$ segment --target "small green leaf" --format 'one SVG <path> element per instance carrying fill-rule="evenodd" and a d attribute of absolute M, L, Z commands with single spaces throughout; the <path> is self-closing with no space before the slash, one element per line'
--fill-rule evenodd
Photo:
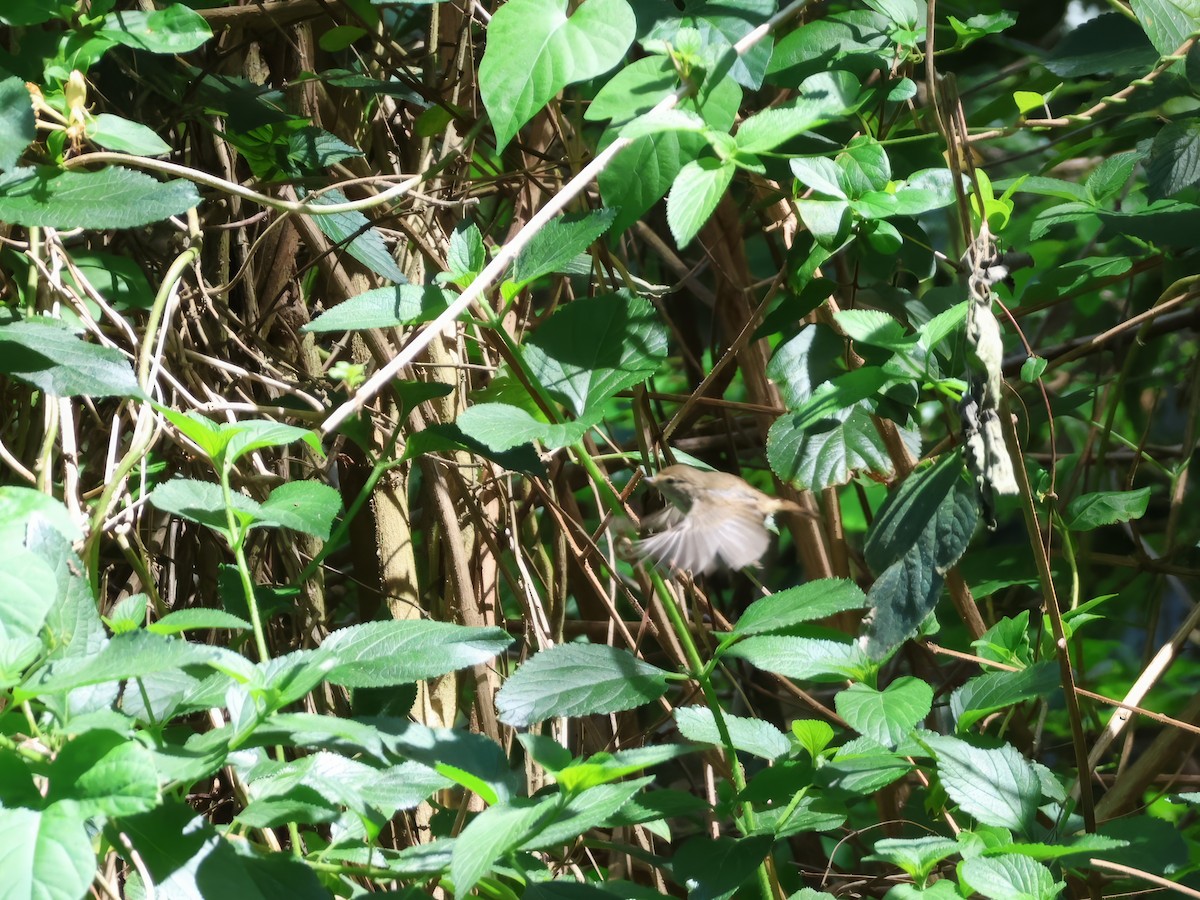
<path fill-rule="evenodd" d="M 102 113 L 92 118 L 87 124 L 86 134 L 89 139 L 104 148 L 134 155 L 147 156 L 156 156 L 169 153 L 172 148 L 149 127 L 112 114 Z"/>
<path fill-rule="evenodd" d="M 1151 490 L 1149 486 L 1129 491 L 1102 491 L 1081 495 L 1070 502 L 1064 515 L 1067 528 L 1074 531 L 1087 531 L 1100 527 L 1141 518 L 1147 510 Z"/>
<path fill-rule="evenodd" d="M 873 666 L 863 649 L 855 642 L 841 642 L 830 640 L 779 635 L 753 636 L 737 643 L 727 650 L 725 655 L 743 659 L 760 669 L 790 678 L 827 680 L 862 679 L 872 671 Z"/>
<path fill-rule="evenodd" d="M 1023 382 L 1032 384 L 1036 382 L 1042 375 L 1045 371 L 1047 366 L 1047 359 L 1036 356 L 1030 356 L 1024 362 L 1021 367 L 1020 376 Z"/>
<path fill-rule="evenodd" d="M 1045 98 L 1041 93 L 1026 91 L 1015 91 L 1012 96 L 1013 100 L 1021 115 L 1027 115 L 1032 112 L 1036 111 L 1043 112 L 1045 107 Z"/>
<path fill-rule="evenodd" d="M 679 172 L 668 196 L 667 205 L 668 224 L 678 247 L 683 248 L 693 239 L 715 210 L 731 181 L 736 167 L 730 161 L 724 162 L 710 156 L 687 163 Z"/>
<path fill-rule="evenodd" d="M 546 224 L 521 252 L 513 266 L 512 279 L 517 285 L 522 287 L 546 274 L 563 271 L 564 267 L 594 243 L 611 225 L 617 213 L 616 209 L 599 209 L 580 216 L 564 216 Z"/>
<path fill-rule="evenodd" d="M 555 646 L 532 655 L 508 680 L 497 695 L 497 706 L 502 721 L 517 728 L 560 716 L 568 717 L 615 712 L 642 706 L 660 697 L 667 689 L 667 672 L 638 659 L 625 650 L 601 645 L 568 644 Z"/>
<path fill-rule="evenodd" d="M 814 762 L 818 759 L 833 740 L 834 734 L 832 727 L 827 723 L 821 720 L 795 720 L 792 724 L 792 732 L 802 747 L 807 751 Z"/>
<path fill-rule="evenodd" d="M 819 620 L 845 611 L 865 608 L 867 602 L 865 594 L 855 583 L 846 579 L 827 578 L 818 580 L 771 594 L 752 603 L 737 621 L 732 633 L 746 636 L 784 631 L 798 624 Z"/>
<path fill-rule="evenodd" d="M 734 748 L 739 751 L 751 754 L 767 760 L 776 760 L 786 755 L 792 749 L 788 738 L 773 725 L 766 721 L 724 714 L 723 717 Z M 684 737 L 697 742 L 718 745 L 723 743 L 712 711 L 702 706 L 679 707 L 675 711 L 676 724 Z"/>
<path fill-rule="evenodd" d="M 330 485 L 315 481 L 309 480 L 285 483 L 274 489 L 260 507 L 261 519 L 256 523 L 256 527 L 283 527 L 325 540 L 329 539 L 333 521 L 341 508 L 341 494 Z"/>
<path fill-rule="evenodd" d="M 161 10 L 148 12 L 136 11 L 125 11 L 110 13 L 105 16 L 98 34 L 111 40 L 129 47 L 154 53 L 174 54 L 185 53 L 195 49 L 211 38 L 212 32 L 204 18 L 198 13 L 183 4 L 175 3 Z"/>
<path fill-rule="evenodd" d="M 1030 858 L 1018 855 L 1006 855 L 994 857 L 977 857 L 965 860 L 960 869 L 963 886 L 968 887 L 993 900 L 1055 900 L 1065 887 L 1065 883 L 1055 881 L 1049 869 Z"/>
<path fill-rule="evenodd" d="M 148 631 L 159 634 L 171 635 L 193 630 L 223 629 L 236 630 L 249 630 L 252 626 L 249 622 L 222 610 L 197 608 L 174 610 L 146 627 Z"/>
<path fill-rule="evenodd" d="M 987 672 L 970 680 L 954 691 L 951 697 L 950 707 L 956 721 L 956 730 L 961 733 L 969 731 L 980 719 L 997 711 L 1027 700 L 1050 697 L 1059 686 L 1059 678 L 1055 664 L 1049 661 L 1043 661 L 1016 672 L 998 671 Z"/>
<path fill-rule="evenodd" d="M 432 320 L 445 310 L 452 297 L 440 288 L 430 285 L 400 284 L 395 286 L 373 289 L 345 300 L 320 315 L 302 327 L 301 331 L 320 333 L 335 331 L 348 331 L 409 325 Z"/>
<path fill-rule="evenodd" d="M 882 839 L 875 842 L 873 854 L 866 859 L 888 862 L 902 869 L 922 887 L 936 865 L 944 859 L 959 852 L 959 845 L 953 839 L 934 836 L 905 839 Z"/>
<path fill-rule="evenodd" d="M 913 677 L 901 676 L 881 692 L 865 684 L 856 683 L 835 696 L 836 709 L 853 729 L 887 747 L 894 748 L 928 715 L 932 706 L 933 690 L 926 682 Z"/>

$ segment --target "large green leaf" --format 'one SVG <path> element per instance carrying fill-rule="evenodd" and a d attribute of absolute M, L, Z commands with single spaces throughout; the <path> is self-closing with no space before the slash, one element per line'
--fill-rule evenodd
<path fill-rule="evenodd" d="M 55 758 L 47 774 L 49 783 L 48 801 L 66 800 L 75 804 L 81 817 L 104 816 L 124 816 L 153 809 L 160 800 L 158 780 L 151 754 L 140 743 L 124 734 L 108 730 L 97 729 L 78 736 L 66 744 Z"/>
<path fill-rule="evenodd" d="M 623 293 L 577 299 L 561 308 L 535 331 L 525 344 L 526 361 L 540 384 L 566 404 L 581 419 L 593 421 L 603 412 L 603 404 L 619 391 L 640 383 L 657 371 L 667 354 L 667 335 L 654 308 L 648 301 Z"/>
<path fill-rule="evenodd" d="M 41 811 L 21 808 L 0 809 L 0 864 L 5 874 L 4 896 L 10 900 L 76 900 L 87 895 L 97 864 L 91 841 L 83 818 L 70 803 L 53 805 Z"/>
<path fill-rule="evenodd" d="M 960 870 L 963 885 L 993 900 L 1055 900 L 1065 887 L 1065 882 L 1056 882 L 1050 870 L 1043 865 L 1025 856 L 1011 854 L 1003 856 L 975 857 L 964 861 Z"/>
<path fill-rule="evenodd" d="M 497 696 L 497 706 L 502 721 L 516 727 L 522 727 L 553 717 L 566 717 L 615 712 L 640 706 L 655 700 L 667 690 L 667 672 L 638 659 L 627 651 L 609 646 L 569 644 L 551 647 L 532 656 L 509 678 Z"/>
<path fill-rule="evenodd" d="M 487 45 L 479 70 L 480 93 L 496 134 L 497 149 L 503 149 L 520 128 L 566 85 L 596 77 L 611 69 L 620 61 L 633 40 L 636 22 L 626 0 L 587 0 L 568 18 L 568 0 L 510 0 L 495 11 L 487 30 Z"/>
<path fill-rule="evenodd" d="M 453 624 L 426 620 L 394 620 L 359 624 L 335 631 L 322 643 L 322 650 L 331 655 L 337 664 L 327 675 L 330 682 L 351 687 L 390 687 L 435 677 L 460 669 L 488 662 L 512 644 L 512 637 L 497 628 L 470 628 Z"/>
<path fill-rule="evenodd" d="M 799 86 L 800 97 L 786 104 L 770 107 L 746 119 L 739 128 L 736 137 L 738 150 L 747 153 L 760 153 L 772 150 L 798 135 L 844 116 L 856 107 L 860 91 L 859 81 L 849 72 L 835 70 L 809 77 Z"/>
<path fill-rule="evenodd" d="M 15 168 L 20 158 L 36 136 L 35 118 L 30 95 L 23 80 L 17 77 L 0 79 L 0 173 Z"/>
<path fill-rule="evenodd" d="M 1050 697 L 1059 686 L 1059 676 L 1057 666 L 1051 660 L 1044 660 L 1024 669 L 1015 672 L 1003 671 L 991 671 L 975 677 L 954 691 L 951 696 L 950 709 L 955 718 L 957 732 L 967 732 L 982 718 L 994 712 L 1027 700 Z"/>
<path fill-rule="evenodd" d="M 855 683 L 835 697 L 836 710 L 851 728 L 887 747 L 894 748 L 930 713 L 934 691 L 927 683 L 914 677 L 902 676 L 880 691 L 862 683 Z"/>
<path fill-rule="evenodd" d="M 213 35 L 203 16 L 181 3 L 173 3 L 160 10 L 144 11 L 121 11 L 108 14 L 102 22 L 99 34 L 120 44 L 154 53 L 185 53 L 200 46 Z"/>
<path fill-rule="evenodd" d="M 993 749 L 978 748 L 956 738 L 938 735 L 928 735 L 925 740 L 935 754 L 940 781 L 949 796 L 965 812 L 983 824 L 999 826 L 1025 833 L 1033 823 L 1041 797 L 1040 782 L 1031 764 L 1010 744 Z"/>
<path fill-rule="evenodd" d="M 1175 52 L 1186 39 L 1200 29 L 1200 0 L 1131 0 L 1130 5 L 1160 56 L 1167 56 Z"/>
<path fill-rule="evenodd" d="M 31 319 L 0 326 L 0 371 L 14 376 L 35 386 L 53 396 L 80 396 L 103 397 L 113 396 L 140 397 L 142 393 L 127 358 L 115 348 L 104 347 L 81 340 L 61 321 L 46 319 Z"/>
<path fill-rule="evenodd" d="M 861 403 L 850 408 L 833 411 L 829 417 L 805 427 L 795 426 L 800 417 L 786 414 L 777 419 L 768 432 L 767 455 L 772 468 L 780 478 L 800 488 L 816 491 L 846 483 L 860 473 L 870 472 L 886 478 L 894 474 L 894 467 L 886 445 L 870 411 Z M 900 429 L 901 436 L 911 451 L 919 451 L 920 434 L 910 429 Z"/>
<path fill-rule="evenodd" d="M 143 173 L 119 167 L 109 167 L 96 171 L 65 171 L 52 166 L 16 168 L 0 177 L 0 220 L 26 226 L 44 226 L 62 229 L 81 228 L 93 229 L 134 228 L 181 214 L 200 204 L 200 197 L 194 185 L 184 180 L 161 182 Z"/>

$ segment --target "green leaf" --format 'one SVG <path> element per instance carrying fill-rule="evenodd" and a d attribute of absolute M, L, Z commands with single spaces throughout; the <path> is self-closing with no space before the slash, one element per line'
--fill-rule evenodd
<path fill-rule="evenodd" d="M 774 593 L 752 603 L 734 625 L 733 633 L 746 636 L 784 631 L 798 624 L 819 620 L 845 611 L 865 608 L 867 601 L 865 594 L 855 583 L 846 579 L 825 578 Z"/>
<path fill-rule="evenodd" d="M 40 556 L 23 547 L 9 545 L 0 556 L 0 641 L 10 641 L 25 637 L 37 637 L 54 603 L 57 592 L 57 580 L 54 571 Z"/>
<path fill-rule="evenodd" d="M 1196 0 L 1131 0 L 1130 5 L 1147 36 L 1160 56 L 1168 56 L 1176 51 L 1190 35 L 1197 31 L 1200 24 L 1200 2 Z"/>
<path fill-rule="evenodd" d="M 175 670 L 187 667 L 213 667 L 237 655 L 223 648 L 189 643 L 179 639 L 142 631 L 114 635 L 99 652 L 90 657 L 75 657 L 52 662 L 13 694 L 22 700 L 50 694 L 65 693 L 80 687 L 141 677 L 152 673 Z"/>
<path fill-rule="evenodd" d="M 1168 123 L 1160 129 L 1153 140 L 1147 165 L 1148 195 L 1151 199 L 1160 199 L 1172 196 L 1200 181 L 1200 150 L 1197 145 L 1200 140 L 1200 123 L 1193 119 Z"/>
<path fill-rule="evenodd" d="M 1128 151 L 1107 157 L 1101 161 L 1086 179 L 1085 187 L 1090 198 L 1098 205 L 1109 203 L 1117 198 L 1124 190 L 1137 164 L 1141 161 L 1142 155 L 1136 151 Z M 1156 141 L 1166 131 L 1165 127 L 1156 137 Z"/>
<path fill-rule="evenodd" d="M 890 164 L 884 146 L 868 135 L 861 135 L 852 140 L 837 157 L 836 162 L 844 173 L 842 183 L 847 186 L 847 195 L 852 198 L 858 198 L 871 191 L 885 191 L 891 176 Z"/>
<path fill-rule="evenodd" d="M 204 525 L 222 535 L 232 544 L 235 537 L 229 530 L 224 497 L 219 484 L 191 479 L 177 478 L 159 485 L 151 493 L 148 501 L 158 509 L 189 521 Z M 231 496 L 232 507 L 241 526 L 247 526 L 263 519 L 261 504 L 235 490 Z"/>
<path fill-rule="evenodd" d="M 147 613 L 149 597 L 145 594 L 133 594 L 119 601 L 108 615 L 104 617 L 105 624 L 115 633 L 121 633 L 133 631 L 140 628 L 144 625 Z"/>
<path fill-rule="evenodd" d="M 247 630 L 251 629 L 251 623 L 222 610 L 193 608 L 173 611 L 147 626 L 147 630 L 154 633 L 169 635 L 191 630 L 214 629 Z"/>
<path fill-rule="evenodd" d="M 867 646 L 873 658 L 881 658 L 917 631 L 934 608 L 941 594 L 944 573 L 960 559 L 973 533 L 979 515 L 973 486 L 963 477 L 962 458 L 956 453 L 947 455 L 932 467 L 916 470 L 884 504 L 869 531 L 865 548 L 869 565 L 880 574 L 867 594 L 875 612 L 867 631 Z"/>
<path fill-rule="evenodd" d="M 267 420 L 246 420 L 222 423 L 217 426 L 223 436 L 229 437 L 222 451 L 214 459 L 219 465 L 230 466 L 243 456 L 262 449 L 285 446 L 302 441 L 318 456 L 324 455 L 319 435 L 313 430 Z"/>
<path fill-rule="evenodd" d="M 677 245 L 682 249 L 693 239 L 715 210 L 730 183 L 736 167 L 729 161 L 723 162 L 711 156 L 687 163 L 682 167 L 673 184 L 667 200 L 667 220 Z"/>
<path fill-rule="evenodd" d="M 86 129 L 86 136 L 100 146 L 114 151 L 143 156 L 156 156 L 169 153 L 172 148 L 149 127 L 112 114 L 102 113 L 89 120 Z"/>
<path fill-rule="evenodd" d="M 127 358 L 116 349 L 85 342 L 74 335 L 64 323 L 56 320 L 37 318 L 0 326 L 0 371 L 14 376 L 54 396 L 125 397 L 143 397 Z"/>
<path fill-rule="evenodd" d="M 337 662 L 326 678 L 332 683 L 356 688 L 387 687 L 420 681 L 488 662 L 511 645 L 512 638 L 498 628 L 473 628 L 429 620 L 393 620 L 360 624 L 334 631 L 320 646 Z"/>
<path fill-rule="evenodd" d="M 59 751 L 48 771 L 49 788 L 47 802 L 69 801 L 75 804 L 81 819 L 96 816 L 124 816 L 153 809 L 161 801 L 157 775 L 151 754 L 141 744 L 124 734 L 106 730 L 93 730 L 74 738 Z"/>
<path fill-rule="evenodd" d="M 333 522 L 341 507 L 341 494 L 329 484 L 309 480 L 285 483 L 274 489 L 260 507 L 261 519 L 256 523 L 256 527 L 270 526 L 287 528 L 325 540 L 329 539 Z"/>
<path fill-rule="evenodd" d="M 1025 834 L 1033 823 L 1041 797 L 1040 782 L 1031 764 L 1011 745 L 990 749 L 977 748 L 959 739 L 931 734 L 924 739 L 936 756 L 939 778 L 948 795 L 965 812 L 983 824 L 1004 827 Z"/>
<path fill-rule="evenodd" d="M 570 797 L 555 810 L 553 816 L 539 825 L 535 833 L 520 843 L 520 848 L 524 850 L 538 850 L 561 846 L 572 842 L 588 831 L 604 824 L 614 816 L 638 793 L 652 781 L 652 776 L 616 784 L 601 785 L 581 791 Z"/>
<path fill-rule="evenodd" d="M 733 896 L 737 889 L 751 879 L 771 848 L 775 836 L 763 834 L 745 838 L 697 836 L 689 839 L 675 854 L 671 863 L 676 882 L 687 887 L 689 899 L 697 900 L 716 900 Z"/>
<path fill-rule="evenodd" d="M 515 727 L 522 727 L 554 717 L 567 717 L 616 712 L 647 704 L 666 693 L 668 673 L 638 659 L 625 650 L 601 645 L 568 644 L 555 646 L 534 654 L 507 680 L 497 696 L 497 707 L 502 721 Z"/>
<path fill-rule="evenodd" d="M 593 244 L 611 225 L 617 213 L 616 209 L 599 209 L 580 216 L 565 216 L 551 221 L 539 231 L 520 253 L 513 266 L 512 279 L 520 288 L 547 274 L 563 271 L 563 267 Z"/>
<path fill-rule="evenodd" d="M 359 149 L 346 143 L 334 135 L 315 126 L 309 126 L 293 132 L 287 135 L 288 153 L 288 160 L 304 172 L 317 172 L 349 158 L 360 157 L 364 155 Z"/>
<path fill-rule="evenodd" d="M 5 897 L 9 900 L 76 900 L 86 896 L 96 870 L 97 862 L 84 820 L 71 803 L 54 805 L 39 811 L 28 809 L 0 809 L 0 863 L 5 873 Z"/>
<path fill-rule="evenodd" d="M 468 438 L 478 442 L 494 452 L 503 452 L 537 440 L 551 449 L 574 444 L 592 427 L 590 422 L 577 420 L 561 424 L 552 424 L 536 419 L 522 408 L 502 403 L 478 403 L 461 412 L 455 423 Z"/>
<path fill-rule="evenodd" d="M 0 173 L 14 169 L 23 154 L 36 137 L 36 122 L 29 92 L 23 79 L 16 77 L 0 79 Z"/>
<path fill-rule="evenodd" d="M 803 223 L 820 246 L 832 252 L 840 248 L 850 237 L 851 213 L 848 202 L 843 200 L 801 199 L 796 201 L 797 210 Z"/>
<path fill-rule="evenodd" d="M 488 258 L 480 229 L 473 222 L 465 221 L 457 226 L 451 235 L 447 255 L 447 268 L 446 279 L 462 285 L 467 283 L 485 267 Z"/>
<path fill-rule="evenodd" d="M 928 877 L 936 865 L 944 859 L 959 852 L 959 845 L 952 839 L 935 836 L 905 839 L 882 839 L 875 842 L 873 854 L 866 859 L 888 862 L 902 869 L 920 885 L 924 885 Z"/>
<path fill-rule="evenodd" d="M 955 202 L 953 183 L 953 173 L 947 169 L 925 169 L 914 173 L 904 182 L 896 188 L 895 194 L 896 202 L 895 215 L 904 216 L 912 216 L 948 206 Z"/>
<path fill-rule="evenodd" d="M 1036 356 L 1029 356 L 1022 364 L 1020 375 L 1022 381 L 1030 384 L 1035 383 L 1042 375 L 1045 371 L 1047 366 L 1047 359 Z"/>
<path fill-rule="evenodd" d="M 510 0 L 497 9 L 487 28 L 487 43 L 478 74 L 481 98 L 492 122 L 498 151 L 504 149 L 517 131 L 567 85 L 597 77 L 617 65 L 634 39 L 636 23 L 632 12 L 625 0 L 586 0 L 568 19 L 567 0 Z"/>
<path fill-rule="evenodd" d="M 781 479 L 799 488 L 817 491 L 849 482 L 860 472 L 872 472 L 886 478 L 894 473 L 892 460 L 870 412 L 861 405 L 848 410 L 838 411 L 825 420 L 803 429 L 796 428 L 795 423 L 799 417 L 783 416 L 774 423 L 768 434 L 767 455 L 772 468 Z M 902 433 L 907 445 L 912 446 L 915 433 L 904 429 Z"/>
<path fill-rule="evenodd" d="M 740 0 L 736 3 L 726 3 L 715 0 L 702 0 L 683 5 L 683 12 L 680 16 L 662 15 L 654 26 L 641 40 L 663 40 L 680 47 L 690 44 L 689 49 L 701 67 L 710 72 L 723 73 L 728 67 L 728 77 L 754 91 L 760 87 L 771 56 L 772 45 L 769 39 L 759 41 L 738 58 L 733 53 L 734 45 L 763 23 L 777 9 L 773 0 Z"/>
<path fill-rule="evenodd" d="M 658 765 L 693 753 L 695 748 L 681 744 L 670 744 L 650 746 L 609 753 L 599 753 L 582 762 L 570 762 L 570 752 L 556 744 L 568 758 L 567 763 L 554 769 L 546 765 L 565 792 L 574 793 L 621 779 L 652 766 Z"/>
<path fill-rule="evenodd" d="M 401 284 L 408 282 L 406 277 L 395 261 L 380 232 L 361 211 L 345 212 L 314 216 L 314 220 L 321 232 L 370 270 L 388 280 Z M 325 191 L 318 196 L 309 197 L 301 193 L 314 206 L 339 204 L 347 202 L 347 196 L 335 189 Z"/>
<path fill-rule="evenodd" d="M 200 14 L 180 3 L 175 3 L 161 10 L 149 12 L 125 11 L 111 13 L 105 16 L 98 34 L 129 47 L 154 53 L 179 54 L 193 50 L 205 43 L 213 34 L 206 21 Z"/>
<path fill-rule="evenodd" d="M 563 306 L 536 329 L 525 345 L 526 362 L 539 383 L 583 420 L 594 421 L 603 413 L 603 404 L 619 391 L 641 383 L 656 372 L 666 359 L 668 345 L 666 332 L 653 305 L 644 299 L 622 293 L 579 298 Z"/>
<path fill-rule="evenodd" d="M 1055 882 L 1050 870 L 1028 857 L 1017 855 L 1006 855 L 997 857 L 977 857 L 965 860 L 960 867 L 960 876 L 964 886 L 969 887 L 992 900 L 1055 900 L 1066 886 L 1064 882 Z"/>
<path fill-rule="evenodd" d="M 796 157 L 789 161 L 790 168 L 799 181 L 820 193 L 839 199 L 847 199 L 847 187 L 843 183 L 845 176 L 843 170 L 833 160 L 823 157 Z"/>
<path fill-rule="evenodd" d="M 808 77 L 799 87 L 801 97 L 786 104 L 765 109 L 747 118 L 740 126 L 735 137 L 739 151 L 747 153 L 760 153 L 773 150 L 798 135 L 843 117 L 857 107 L 861 86 L 850 72 L 835 70 Z"/>
<path fill-rule="evenodd" d="M 850 339 L 866 344 L 900 352 L 911 349 L 917 342 L 917 336 L 907 333 L 903 325 L 885 312 L 878 310 L 856 309 L 838 311 L 834 316 L 836 322 Z"/>
<path fill-rule="evenodd" d="M 1064 515 L 1066 527 L 1074 531 L 1086 531 L 1105 526 L 1141 518 L 1147 511 L 1151 488 L 1148 486 L 1130 491 L 1102 491 L 1085 494 L 1075 498 L 1068 505 Z"/>
<path fill-rule="evenodd" d="M 1017 672 L 992 671 L 973 678 L 954 691 L 951 697 L 950 708 L 955 718 L 957 731 L 961 733 L 969 730 L 981 719 L 997 711 L 1031 699 L 1050 697 L 1060 685 L 1057 668 L 1052 661 L 1042 661 Z"/>
<path fill-rule="evenodd" d="M 827 723 L 821 720 L 794 720 L 791 727 L 792 733 L 800 744 L 809 754 L 815 763 L 835 737 L 832 727 Z"/>
<path fill-rule="evenodd" d="M 948 498 L 953 496 L 958 482 L 965 482 L 961 457 L 956 452 L 945 455 L 933 465 L 919 468 L 911 473 L 880 510 L 869 532 L 864 550 L 868 564 L 878 573 L 903 556 L 917 543 L 922 533 L 933 524 Z M 943 571 L 953 565 L 962 553 L 971 534 L 968 530 L 957 544 L 947 547 L 938 560 L 938 567 Z"/>
<path fill-rule="evenodd" d="M 724 718 L 733 746 L 737 750 L 769 760 L 779 759 L 791 751 L 791 741 L 770 722 L 724 714 Z M 723 743 L 712 711 L 702 706 L 678 707 L 675 711 L 676 723 L 682 735 L 692 741 L 719 745 Z"/>
<path fill-rule="evenodd" d="M 878 791 L 909 773 L 912 769 L 911 762 L 867 738 L 858 738 L 841 746 L 817 773 L 817 783 L 821 786 L 866 796 Z"/>
<path fill-rule="evenodd" d="M 131 309 L 149 309 L 153 303 L 155 292 L 142 269 L 133 259 L 99 251 L 73 251 L 70 257 L 74 267 L 105 299 L 109 304 L 119 311 Z M 72 270 L 67 270 L 64 274 L 64 280 L 79 288 Z"/>
<path fill-rule="evenodd" d="M 160 182 L 146 174 L 118 167 L 109 167 L 96 171 L 66 171 L 48 165 L 13 169 L 0 177 L 0 219 L 18 225 L 51 227 L 65 230 L 73 228 L 101 229 L 138 227 L 179 215 L 200 204 L 199 194 L 191 183 L 183 180 Z"/>
<path fill-rule="evenodd" d="M 873 668 L 869 658 L 858 644 L 822 639 L 777 635 L 751 637 L 737 643 L 727 650 L 725 655 L 743 659 L 760 669 L 790 678 L 827 680 L 860 679 L 866 676 Z"/>
<path fill-rule="evenodd" d="M 302 327 L 303 332 L 347 331 L 410 325 L 431 320 L 445 310 L 450 301 L 450 296 L 440 288 L 430 285 L 401 284 L 396 286 L 373 289 L 349 298 L 323 313 Z"/>
<path fill-rule="evenodd" d="M 62 502 L 38 490 L 12 485 L 0 486 L 0 546 L 7 547 L 23 543 L 29 523 L 36 517 L 44 519 L 68 541 L 82 540 L 83 532 L 80 526 L 72 517 Z"/>
<path fill-rule="evenodd" d="M 913 677 L 901 676 L 881 692 L 865 684 L 855 683 L 835 696 L 836 709 L 849 725 L 861 734 L 889 748 L 894 748 L 928 715 L 932 707 L 933 690 L 926 682 Z"/>
<path fill-rule="evenodd" d="M 518 846 L 552 815 L 559 801 L 554 795 L 536 799 L 517 798 L 489 807 L 468 823 L 454 842 L 450 872 L 456 896 L 467 896 L 471 890 L 502 856 Z"/>
<path fill-rule="evenodd" d="M 1124 15 L 1113 12 L 1103 14 L 1084 23 L 1066 33 L 1045 62 L 1046 67 L 1061 78 L 1076 78 L 1080 76 L 1133 71 L 1144 75 L 1156 62 L 1159 56 L 1141 28 Z"/>
<path fill-rule="evenodd" d="M 1046 101 L 1044 97 L 1041 93 L 1028 91 L 1015 91 L 1012 95 L 1013 100 L 1017 108 L 1021 115 L 1027 115 L 1032 112 L 1041 112 L 1045 110 Z"/>

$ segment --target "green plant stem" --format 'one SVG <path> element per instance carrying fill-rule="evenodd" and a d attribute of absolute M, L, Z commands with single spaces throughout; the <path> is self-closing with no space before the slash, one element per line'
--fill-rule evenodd
<path fill-rule="evenodd" d="M 251 620 L 257 650 L 260 662 L 266 662 L 269 658 L 269 652 L 258 606 L 253 582 L 244 550 L 247 530 L 241 526 L 237 519 L 233 503 L 233 494 L 229 479 L 230 469 L 223 464 L 219 471 L 221 488 L 231 549 L 234 555 L 235 563 Z"/>
<path fill-rule="evenodd" d="M 688 674 L 699 686 L 713 718 L 728 764 L 731 782 L 738 795 L 742 795 L 746 788 L 746 780 L 725 720 L 723 711 L 711 679 L 711 670 L 704 665 L 691 632 L 679 608 L 657 569 L 651 568 L 649 572 L 655 592 L 664 608 L 683 649 L 690 670 Z M 763 900 L 771 900 L 775 896 L 771 875 L 764 860 L 759 866 L 756 873 Z M 751 803 L 743 800 L 741 805 L 746 832 L 753 832 L 757 826 L 756 814 Z"/>
<path fill-rule="evenodd" d="M 1064 695 L 1064 701 L 1069 720 L 1080 788 L 1080 803 L 1086 831 L 1094 834 L 1096 830 L 1096 816 L 1091 784 L 1087 750 L 1066 635 L 1046 548 L 1043 543 L 1032 492 L 1012 415 L 1002 409 L 1000 418 L 1008 451 L 1012 459 L 1028 534 L 1044 598 L 1044 606 L 1051 625 Z"/>
<path fill-rule="evenodd" d="M 103 532 L 103 523 L 113 502 L 114 497 L 150 445 L 154 419 L 144 407 L 139 414 L 133 437 L 127 451 L 115 468 L 94 508 L 82 556 L 94 594 L 99 591 L 99 573 L 98 568 L 99 542 Z M 148 317 L 145 333 L 139 353 L 137 377 L 139 386 L 148 394 L 150 364 L 167 303 L 176 285 L 186 270 L 199 256 L 199 224 L 194 208 L 188 213 L 192 244 L 173 261 L 157 292 Z"/>

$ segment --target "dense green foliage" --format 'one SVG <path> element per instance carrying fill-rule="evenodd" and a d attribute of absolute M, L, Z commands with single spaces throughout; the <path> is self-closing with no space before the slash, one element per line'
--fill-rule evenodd
<path fill-rule="evenodd" d="M 1188 645 L 1200 619 L 1192 588 L 1200 529 L 1190 472 L 1200 419 L 1196 238 L 1200 233 L 1200 5 L 1194 0 L 1115 0 L 1102 12 L 1054 4 L 849 0 L 778 7 L 773 0 L 509 0 L 486 5 L 388 0 L 160 0 L 2 0 L 0 18 L 0 838 L 4 898 L 467 896 L 570 900 L 661 897 L 1047 900 L 1200 884 L 1194 781 L 1200 669 Z M 691 578 L 637 562 L 629 524 L 652 507 L 638 480 L 669 461 L 716 466 L 800 504 L 761 571 Z"/>

